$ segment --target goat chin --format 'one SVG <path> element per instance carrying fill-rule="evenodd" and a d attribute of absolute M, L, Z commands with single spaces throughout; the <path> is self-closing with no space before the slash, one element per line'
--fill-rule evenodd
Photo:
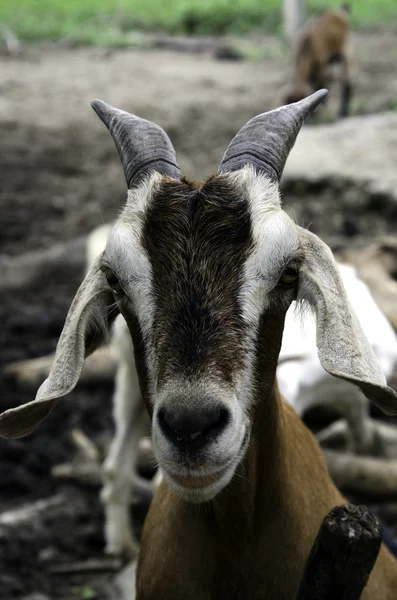
<path fill-rule="evenodd" d="M 163 469 L 161 470 L 162 476 L 167 484 L 181 499 L 191 503 L 198 504 L 207 502 L 215 498 L 222 490 L 228 486 L 245 454 L 249 444 L 250 436 L 247 431 L 238 452 L 231 462 L 223 469 L 215 473 L 207 473 L 203 470 L 191 473 L 189 476 L 184 476 L 171 474 Z"/>
<path fill-rule="evenodd" d="M 189 483 L 186 480 L 185 485 L 178 482 L 175 477 L 170 476 L 167 472 L 163 471 L 163 477 L 168 486 L 176 493 L 179 498 L 190 503 L 199 504 L 207 502 L 215 498 L 230 482 L 234 474 L 237 465 L 233 465 L 224 471 L 219 478 L 215 480 L 211 477 L 205 477 L 196 478 L 192 477 Z M 202 480 L 203 484 L 199 481 Z"/>

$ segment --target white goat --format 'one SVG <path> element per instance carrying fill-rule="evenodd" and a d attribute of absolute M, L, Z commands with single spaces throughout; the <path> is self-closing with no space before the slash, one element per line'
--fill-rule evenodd
<path fill-rule="evenodd" d="M 76 387 L 86 357 L 105 341 L 118 310 L 124 317 L 131 333 L 141 394 L 152 423 L 153 448 L 163 476 L 145 521 L 136 574 L 137 600 L 236 600 L 240 598 L 290 600 L 295 597 L 305 562 L 324 515 L 344 500 L 328 474 L 323 455 L 313 436 L 278 391 L 276 372 L 286 312 L 294 299 L 310 306 L 316 313 L 317 342 L 321 364 L 331 375 L 358 385 L 368 398 L 388 414 L 397 414 L 397 393 L 388 387 L 383 372 L 351 307 L 331 251 L 317 236 L 297 226 L 280 207 L 279 183 L 288 154 L 304 121 L 326 96 L 324 89 L 297 103 L 260 115 L 247 123 L 230 143 L 216 175 L 199 185 L 182 179 L 173 146 L 162 128 L 97 100 L 92 106 L 111 132 L 122 161 L 129 191 L 127 204 L 113 227 L 102 255 L 88 272 L 71 305 L 48 378 L 41 386 L 34 401 L 0 414 L 0 435 L 7 437 L 27 436 L 48 414 L 55 402 Z M 397 562 L 383 545 L 361 600 L 396 600 Z"/>
<path fill-rule="evenodd" d="M 327 373 L 322 366 L 317 352 L 315 315 L 307 310 L 302 314 L 296 311 L 294 302 L 287 312 L 277 375 L 280 391 L 302 417 L 307 410 L 319 405 L 324 405 L 337 410 L 348 422 L 356 452 L 366 452 L 371 444 L 373 432 L 366 425 L 369 408 L 368 401 L 359 389 L 348 382 L 334 378 Z M 350 303 L 356 313 L 365 334 L 375 353 L 387 379 L 390 377 L 397 362 L 397 336 L 388 320 L 375 302 L 367 285 L 358 278 L 355 268 L 349 265 L 339 263 L 339 271 Z"/>

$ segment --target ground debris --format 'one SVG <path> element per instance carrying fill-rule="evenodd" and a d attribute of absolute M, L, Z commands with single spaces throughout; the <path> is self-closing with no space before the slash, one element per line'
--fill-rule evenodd
<path fill-rule="evenodd" d="M 104 557 L 101 559 L 93 559 L 82 562 L 77 562 L 65 563 L 49 567 L 49 572 L 53 574 L 65 574 L 89 572 L 118 571 L 124 565 L 121 559 L 108 557 Z"/>

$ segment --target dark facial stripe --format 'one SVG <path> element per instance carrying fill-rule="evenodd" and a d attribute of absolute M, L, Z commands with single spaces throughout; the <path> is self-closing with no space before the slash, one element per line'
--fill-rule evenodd
<path fill-rule="evenodd" d="M 234 370 L 242 365 L 244 338 L 244 325 L 238 298 L 238 294 L 243 274 L 243 267 L 252 244 L 250 215 L 247 200 L 226 178 L 220 176 L 211 178 L 201 189 L 194 189 L 188 182 L 165 182 L 154 196 L 146 213 L 142 236 L 142 243 L 147 252 L 152 266 L 155 308 L 153 339 L 161 370 L 159 377 L 182 373 L 188 376 L 198 375 L 205 369 L 208 374 L 208 368 L 230 381 Z"/>

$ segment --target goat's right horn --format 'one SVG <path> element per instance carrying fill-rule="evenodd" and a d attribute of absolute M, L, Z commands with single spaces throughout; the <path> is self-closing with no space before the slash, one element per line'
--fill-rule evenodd
<path fill-rule="evenodd" d="M 266 173 L 273 181 L 280 181 L 286 161 L 298 134 L 305 120 L 328 94 L 327 89 L 322 89 L 298 102 L 261 114 L 253 118 L 238 132 L 229 145 L 218 169 L 218 173 L 240 170 L 245 164 L 252 164 L 258 171 Z"/>
<path fill-rule="evenodd" d="M 176 179 L 180 179 L 180 172 L 174 148 L 168 136 L 161 127 L 151 122 L 116 108 L 100 100 L 95 100 L 90 104 L 97 114 L 109 130 L 112 136 L 121 159 L 128 188 L 131 189 L 148 171 L 152 170 Z"/>

